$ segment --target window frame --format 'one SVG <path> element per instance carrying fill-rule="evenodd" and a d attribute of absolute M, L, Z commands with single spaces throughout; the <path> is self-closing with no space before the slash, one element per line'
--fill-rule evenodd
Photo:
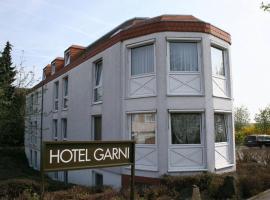
<path fill-rule="evenodd" d="M 230 143 L 231 137 L 230 139 L 229 132 L 230 128 L 229 125 L 230 127 L 229 117 L 231 113 L 225 112 L 214 111 L 214 141 L 215 145 L 229 145 Z M 224 115 L 225 126 L 226 136 L 227 141 L 217 142 L 216 141 L 216 131 L 215 116 L 216 114 L 220 115 Z"/>
<path fill-rule="evenodd" d="M 226 80 L 227 79 L 228 71 L 228 60 L 229 62 L 228 53 L 228 49 L 225 47 L 216 43 L 212 42 L 210 45 L 210 57 L 211 65 L 211 69 L 212 73 L 211 71 L 212 76 L 218 78 Z M 214 48 L 222 51 L 223 64 L 223 68 L 224 72 L 225 75 L 214 74 L 213 72 L 212 57 L 212 53 L 211 49 Z"/>
<path fill-rule="evenodd" d="M 152 76 L 156 76 L 156 40 L 154 39 L 151 39 L 147 40 L 130 44 L 126 45 L 126 46 L 128 53 L 128 74 L 129 80 L 134 78 L 138 78 Z M 149 45 L 153 45 L 153 55 L 154 67 L 154 71 L 150 73 L 139 74 L 137 75 L 132 75 L 132 65 L 131 58 L 132 60 L 131 53 L 132 49 L 133 49 L 146 46 L 151 46 Z"/>
<path fill-rule="evenodd" d="M 157 112 L 156 110 L 150 110 L 148 111 L 139 111 L 127 112 L 126 115 L 127 113 L 128 125 L 128 140 L 131 140 L 132 138 L 132 115 L 137 114 L 154 114 L 155 116 L 155 143 L 153 144 L 144 144 L 138 143 L 140 144 L 135 143 L 135 146 L 138 147 L 144 147 L 149 146 L 153 147 L 157 146 L 158 140 L 157 125 L 157 121 L 158 117 Z"/>
<path fill-rule="evenodd" d="M 102 115 L 100 114 L 98 115 L 92 115 L 92 132 L 91 136 L 93 141 L 102 141 Z M 101 130 L 100 139 L 95 139 L 95 118 L 96 118 L 99 117 L 101 118 Z"/>
<path fill-rule="evenodd" d="M 30 162 L 29 163 L 30 167 L 33 167 L 33 151 L 34 150 L 30 149 L 30 160 L 29 158 Z"/>
<path fill-rule="evenodd" d="M 54 134 L 52 136 L 53 140 L 57 141 L 58 139 L 58 119 L 53 119 L 52 122 L 52 130 L 53 128 L 52 132 Z"/>
<path fill-rule="evenodd" d="M 51 75 L 55 74 L 56 70 L 56 62 L 52 62 L 54 63 L 51 63 Z"/>
<path fill-rule="evenodd" d="M 33 165 L 34 169 L 35 169 L 39 168 L 37 167 L 38 159 L 37 151 L 34 151 L 34 164 Z"/>
<path fill-rule="evenodd" d="M 59 81 L 55 81 L 53 85 L 53 111 L 56 112 L 59 110 Z M 57 110 L 56 107 L 56 102 L 57 104 Z M 57 91 L 57 96 L 56 94 Z"/>
<path fill-rule="evenodd" d="M 203 109 L 199 110 L 195 110 L 197 109 L 193 110 L 168 110 L 168 123 L 169 131 L 168 138 L 169 136 L 168 143 L 169 141 L 169 146 L 173 147 L 177 147 L 192 146 L 204 147 L 205 141 L 205 116 L 204 111 Z M 173 144 L 172 141 L 172 135 L 171 118 L 171 114 L 178 114 L 176 113 L 183 114 L 199 114 L 201 118 L 200 123 L 200 143 L 198 144 Z"/>
<path fill-rule="evenodd" d="M 61 133 L 63 140 L 63 141 L 67 141 L 68 135 L 68 125 L 67 118 L 61 118 Z M 64 125 L 64 120 L 65 122 L 65 128 Z"/>
<path fill-rule="evenodd" d="M 103 102 L 103 79 L 104 67 L 104 63 L 102 58 L 97 59 L 94 63 L 93 61 L 93 71 L 92 69 L 93 75 L 93 80 L 92 78 L 93 82 L 92 82 L 93 84 L 93 92 L 92 103 L 95 104 L 99 104 Z M 99 85 L 96 85 L 96 68 L 98 64 L 100 64 L 101 62 L 101 66 L 102 70 L 101 72 Z M 95 90 L 99 90 L 97 89 L 101 89 L 102 94 L 101 96 L 101 100 L 95 100 Z"/>
<path fill-rule="evenodd" d="M 104 178 L 103 174 L 98 172 L 94 170 L 92 172 L 92 181 L 94 186 L 97 187 L 103 187 L 104 185 Z M 102 178 L 102 185 L 97 185 L 97 181 L 96 180 L 97 176 L 101 176 Z"/>
<path fill-rule="evenodd" d="M 194 37 L 195 38 L 166 38 L 167 42 L 167 75 L 172 75 L 177 74 L 181 75 L 190 74 L 201 74 L 202 72 L 202 40 L 203 39 Z M 197 55 L 198 67 L 198 71 L 171 71 L 170 62 L 170 43 L 196 43 L 197 47 Z"/>
<path fill-rule="evenodd" d="M 70 50 L 67 50 L 64 54 L 64 66 L 66 66 L 70 64 L 71 59 Z"/>
<path fill-rule="evenodd" d="M 67 110 L 68 109 L 69 97 L 68 99 L 69 91 L 69 77 L 68 75 L 62 78 L 62 84 L 63 82 L 62 87 L 62 108 L 63 110 Z M 67 84 L 67 87 L 64 85 Z M 66 87 L 67 93 L 65 90 Z M 65 94 L 66 92 L 67 94 L 67 95 Z M 67 102 L 66 104 L 64 103 Z"/>

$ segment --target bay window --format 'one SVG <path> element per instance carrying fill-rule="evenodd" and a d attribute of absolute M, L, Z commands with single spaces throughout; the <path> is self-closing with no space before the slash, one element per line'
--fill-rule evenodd
<path fill-rule="evenodd" d="M 199 71 L 198 58 L 197 42 L 171 42 L 169 43 L 170 61 L 170 71 L 173 72 L 195 72 Z"/>
<path fill-rule="evenodd" d="M 154 45 L 152 44 L 150 45 L 143 46 L 132 48 L 131 51 L 131 76 L 141 75 L 145 74 L 149 74 L 154 73 Z"/>
<path fill-rule="evenodd" d="M 136 144 L 155 144 L 156 142 L 156 126 L 155 113 L 137 113 L 135 114 L 131 114 L 131 136 L 136 142 Z"/>
<path fill-rule="evenodd" d="M 197 113 L 171 113 L 171 143 L 174 144 L 201 144 L 201 138 L 200 140 L 201 130 L 201 123 L 202 119 L 201 114 Z"/>
<path fill-rule="evenodd" d="M 226 115 L 221 113 L 216 113 L 215 115 L 214 113 L 214 118 L 215 134 L 215 141 L 216 143 L 221 142 L 228 142 L 227 129 L 228 131 L 227 126 L 227 122 Z"/>
<path fill-rule="evenodd" d="M 211 54 L 212 70 L 212 74 L 214 75 L 221 76 L 225 76 L 224 58 L 224 50 L 214 47 L 211 47 Z"/>

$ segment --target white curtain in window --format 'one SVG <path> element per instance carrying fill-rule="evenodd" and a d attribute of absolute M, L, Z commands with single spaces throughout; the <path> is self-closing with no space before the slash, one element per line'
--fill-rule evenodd
<path fill-rule="evenodd" d="M 212 69 L 212 73 L 215 75 L 225 76 L 224 60 L 223 51 L 223 50 L 213 47 L 211 47 L 211 55 Z"/>
<path fill-rule="evenodd" d="M 201 123 L 201 114 L 178 113 L 177 113 L 173 113 L 175 114 L 171 114 L 171 128 L 172 140 L 172 144 L 200 144 L 200 133 L 201 127 L 200 129 Z"/>
<path fill-rule="evenodd" d="M 214 115 L 215 127 L 215 142 L 227 142 L 228 138 L 227 137 L 227 133 L 226 124 L 225 115 L 223 114 L 216 114 Z"/>
<path fill-rule="evenodd" d="M 131 75 L 138 75 L 148 73 L 153 73 L 154 71 L 154 46 L 152 45 L 146 45 L 148 46 L 144 46 L 131 49 Z"/>
<path fill-rule="evenodd" d="M 197 43 L 171 42 L 170 45 L 170 71 L 198 71 L 198 60 Z"/>

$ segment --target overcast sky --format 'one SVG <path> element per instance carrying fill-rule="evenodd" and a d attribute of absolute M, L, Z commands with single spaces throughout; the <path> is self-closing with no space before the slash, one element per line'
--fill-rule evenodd
<path fill-rule="evenodd" d="M 234 102 L 236 106 L 243 105 L 247 106 L 253 116 L 259 109 L 264 107 L 270 103 L 270 12 L 263 12 L 260 8 L 261 0 L 191 0 L 187 1 L 181 0 L 121 0 L 90 0 L 81 1 L 57 0 L 0 0 L 0 48 L 2 49 L 7 40 L 11 42 L 14 47 L 13 52 L 13 63 L 19 65 L 23 50 L 24 52 L 24 65 L 31 69 L 34 65 L 37 76 L 41 76 L 42 68 L 53 60 L 56 56 L 63 56 L 64 50 L 72 44 L 87 46 L 104 34 L 126 20 L 135 17 L 152 17 L 164 14 L 190 14 L 200 19 L 208 22 L 230 33 L 232 37 L 232 59 Z"/>

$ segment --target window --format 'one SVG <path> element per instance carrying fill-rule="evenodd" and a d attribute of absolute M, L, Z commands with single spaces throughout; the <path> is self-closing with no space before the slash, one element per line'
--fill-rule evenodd
<path fill-rule="evenodd" d="M 29 109 L 30 113 L 33 113 L 33 109 L 34 99 L 34 94 L 31 94 L 30 98 Z"/>
<path fill-rule="evenodd" d="M 141 75 L 145 74 L 154 73 L 154 46 L 153 44 L 151 45 L 144 46 L 133 48 L 131 50 L 131 75 L 133 76 L 137 75 Z"/>
<path fill-rule="evenodd" d="M 59 82 L 58 81 L 54 83 L 54 103 L 53 101 L 54 105 L 53 103 L 54 107 L 54 110 L 57 111 L 58 109 L 58 104 L 59 100 L 58 102 L 59 96 Z"/>
<path fill-rule="evenodd" d="M 38 92 L 35 92 L 34 97 L 33 103 L 34 105 L 34 112 L 37 113 L 38 111 Z"/>
<path fill-rule="evenodd" d="M 63 78 L 63 108 L 67 108 L 68 106 L 68 77 L 64 77 L 66 78 Z"/>
<path fill-rule="evenodd" d="M 103 175 L 99 173 L 93 172 L 94 180 L 94 185 L 98 187 L 102 187 L 103 185 Z"/>
<path fill-rule="evenodd" d="M 31 148 L 30 150 L 30 166 L 34 165 L 33 164 L 33 152 Z"/>
<path fill-rule="evenodd" d="M 172 144 L 199 144 L 201 143 L 200 139 L 201 125 L 201 114 L 193 113 L 171 113 L 171 140 Z"/>
<path fill-rule="evenodd" d="M 34 143 L 33 134 L 33 122 L 30 122 L 30 126 L 29 130 L 30 136 L 30 144 L 33 144 Z"/>
<path fill-rule="evenodd" d="M 69 64 L 70 62 L 70 51 L 66 51 L 68 52 L 65 52 L 65 66 Z"/>
<path fill-rule="evenodd" d="M 62 118 L 61 122 L 61 126 L 62 134 L 64 140 L 67 139 L 67 119 L 66 118 Z"/>
<path fill-rule="evenodd" d="M 37 121 L 34 121 L 34 144 L 37 145 L 37 132 L 38 130 Z"/>
<path fill-rule="evenodd" d="M 37 158 L 37 151 L 34 151 L 34 168 L 37 169 L 37 161 L 38 163 Z"/>
<path fill-rule="evenodd" d="M 57 119 L 53 119 L 53 139 L 56 140 L 57 140 L 58 136 L 58 120 Z"/>
<path fill-rule="evenodd" d="M 102 100 L 103 91 L 102 90 L 102 82 L 103 66 L 102 61 L 102 60 L 95 63 L 94 74 L 95 75 L 94 80 L 95 81 L 94 84 L 94 102 L 101 102 Z"/>
<path fill-rule="evenodd" d="M 155 117 L 155 113 L 142 113 L 138 114 L 131 114 L 131 133 L 132 139 L 134 139 L 135 140 L 137 144 L 155 144 L 155 130 L 156 124 Z"/>
<path fill-rule="evenodd" d="M 51 68 L 51 74 L 54 74 L 56 70 L 56 63 L 52 63 Z"/>
<path fill-rule="evenodd" d="M 94 135 L 93 133 L 94 138 L 92 139 L 97 140 L 102 140 L 102 117 L 100 116 L 94 116 L 93 119 L 93 127 Z"/>
<path fill-rule="evenodd" d="M 64 171 L 64 184 L 68 184 L 68 171 Z"/>
<path fill-rule="evenodd" d="M 171 42 L 169 43 L 170 53 L 170 71 L 173 72 L 195 72 L 199 71 L 198 62 L 198 54 L 197 43 L 195 42 Z"/>
<path fill-rule="evenodd" d="M 211 54 L 212 70 L 212 74 L 215 75 L 221 76 L 225 76 L 224 58 L 224 51 L 220 49 L 213 47 L 211 47 Z"/>
<path fill-rule="evenodd" d="M 54 172 L 54 179 L 57 180 L 58 180 L 59 176 L 58 177 L 58 172 L 56 172 L 58 171 Z"/>
<path fill-rule="evenodd" d="M 224 114 L 214 114 L 215 133 L 215 142 L 226 142 L 228 141 L 227 134 L 227 126 L 226 115 Z"/>

